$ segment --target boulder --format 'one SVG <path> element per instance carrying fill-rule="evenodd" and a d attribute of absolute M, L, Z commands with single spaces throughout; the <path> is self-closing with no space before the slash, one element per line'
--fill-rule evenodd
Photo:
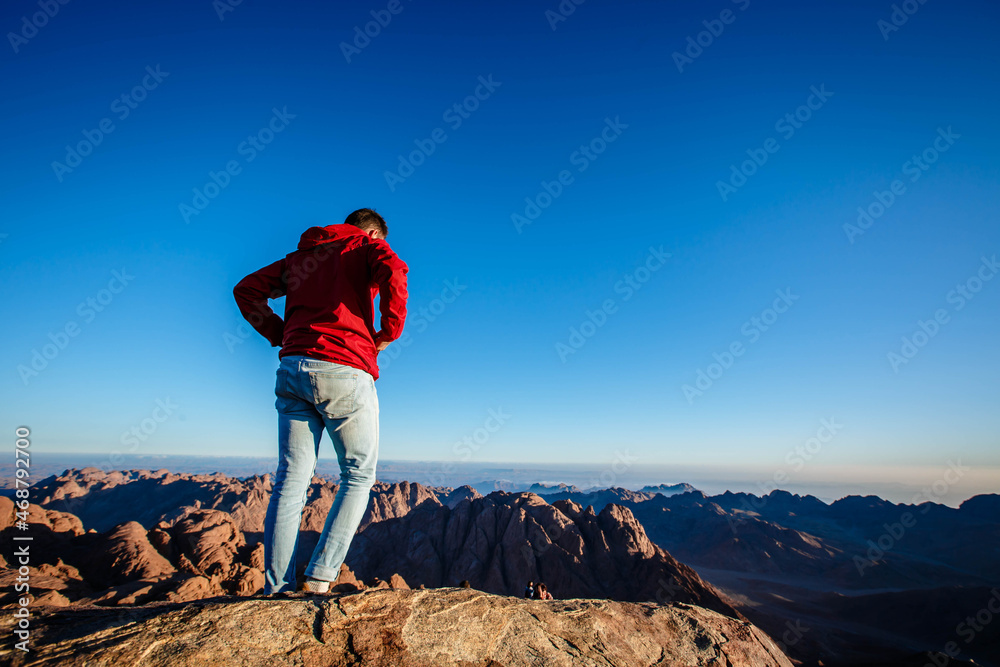
<path fill-rule="evenodd" d="M 223 598 L 208 602 L 148 605 L 119 613 L 112 609 L 92 607 L 44 608 L 33 617 L 30 654 L 14 649 L 13 616 L 0 617 L 0 657 L 10 665 L 44 664 L 110 666 L 140 663 L 147 667 L 178 667 L 221 664 L 276 667 L 287 665 L 398 667 L 479 666 L 506 667 L 593 665 L 612 666 L 655 665 L 726 665 L 730 667 L 792 666 L 768 636 L 749 623 L 688 604 L 627 603 L 602 600 L 541 601 L 493 595 L 472 589 L 453 588 L 430 590 L 376 590 L 347 595 L 325 596 L 302 594 L 252 598 Z"/>

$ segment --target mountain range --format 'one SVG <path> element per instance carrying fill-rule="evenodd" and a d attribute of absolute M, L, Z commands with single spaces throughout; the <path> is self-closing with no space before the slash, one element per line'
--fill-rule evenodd
<path fill-rule="evenodd" d="M 455 587 L 461 580 L 486 593 L 518 597 L 527 581 L 545 581 L 556 597 L 692 605 L 760 626 L 796 664 L 923 664 L 952 643 L 960 653 L 950 664 L 1000 665 L 1000 622 L 973 631 L 962 623 L 988 607 L 1000 583 L 1000 495 L 975 496 L 956 509 L 937 504 L 899 505 L 874 497 L 849 496 L 833 503 L 777 491 L 764 496 L 736 493 L 709 496 L 682 485 L 582 490 L 568 485 L 534 485 L 534 491 L 480 493 L 473 485 L 455 488 L 378 482 L 337 584 L 343 590 Z M 32 587 L 39 603 L 64 606 L 180 603 L 223 595 L 247 596 L 259 593 L 263 583 L 263 522 L 271 487 L 270 475 L 235 478 L 223 475 L 176 474 L 166 470 L 105 472 L 89 467 L 51 476 L 36 485 L 28 519 L 36 553 L 47 555 L 32 565 Z M 332 481 L 314 477 L 303 517 L 300 568 L 311 552 L 337 489 Z M 12 501 L 0 497 L 0 540 L 9 548 L 14 533 Z M 4 581 L 0 605 L 12 603 L 12 581 Z M 0 579 L 11 579 L 15 570 L 8 567 Z"/>

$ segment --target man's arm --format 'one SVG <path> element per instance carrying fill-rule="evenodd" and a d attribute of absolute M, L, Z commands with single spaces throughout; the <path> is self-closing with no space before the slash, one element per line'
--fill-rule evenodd
<path fill-rule="evenodd" d="M 286 294 L 286 286 L 282 277 L 285 272 L 285 258 L 278 261 L 247 276 L 237 284 L 233 291 L 235 299 L 244 318 L 276 348 L 282 344 L 284 324 L 282 318 L 273 312 L 268 303 L 268 298 L 278 298 Z"/>
<path fill-rule="evenodd" d="M 385 241 L 376 238 L 369 245 L 369 263 L 371 267 L 373 282 L 379 287 L 381 322 L 375 340 L 376 348 L 380 351 L 401 335 L 406 315 L 406 302 L 408 297 L 406 275 L 409 268 L 391 249 Z"/>

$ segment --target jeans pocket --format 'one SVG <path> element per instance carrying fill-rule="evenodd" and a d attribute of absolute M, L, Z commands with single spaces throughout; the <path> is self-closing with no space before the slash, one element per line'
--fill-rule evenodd
<path fill-rule="evenodd" d="M 289 371 L 283 368 L 278 368 L 276 372 L 275 395 L 280 397 L 289 396 Z"/>
<path fill-rule="evenodd" d="M 287 412 L 295 403 L 294 398 L 290 392 L 290 388 L 289 371 L 280 367 L 276 373 L 276 379 L 274 392 L 276 397 L 275 406 L 279 413 Z"/>
<path fill-rule="evenodd" d="M 314 395 L 314 402 L 317 408 L 330 418 L 340 418 L 354 412 L 359 381 L 357 373 L 334 371 L 313 371 L 309 373 Z"/>

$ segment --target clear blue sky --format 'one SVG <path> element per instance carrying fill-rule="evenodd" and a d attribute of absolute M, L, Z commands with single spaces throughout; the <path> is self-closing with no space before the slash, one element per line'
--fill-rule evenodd
<path fill-rule="evenodd" d="M 584 2 L 562 22 L 546 15 L 558 2 L 462 3 L 387 2 L 285 3 L 245 0 L 220 17 L 212 2 L 68 3 L 36 31 L 22 25 L 39 6 L 22 0 L 4 4 L 0 26 L 8 35 L 0 51 L 4 140 L 0 279 L 5 287 L 0 396 L 2 433 L 26 423 L 40 451 L 104 453 L 122 448 L 121 435 L 157 415 L 166 419 L 129 452 L 270 455 L 275 449 L 273 378 L 278 353 L 256 334 L 245 339 L 231 289 L 240 278 L 290 252 L 307 226 L 338 223 L 355 207 L 374 206 L 390 223 L 389 243 L 410 266 L 410 338 L 380 378 L 383 459 L 455 459 L 453 444 L 484 426 L 493 408 L 510 416 L 470 460 L 612 463 L 620 449 L 642 464 L 787 466 L 786 454 L 816 435 L 826 417 L 844 425 L 807 463 L 813 475 L 825 467 L 945 466 L 950 458 L 981 467 L 999 467 L 1000 280 L 974 281 L 983 261 L 1000 254 L 997 4 L 985 1 L 927 2 L 892 32 L 890 2 Z M 897 370 L 887 358 L 941 308 L 947 321 Z M 744 352 L 699 396 L 683 391 L 736 341 Z M 844 230 L 897 179 L 901 194 L 861 235 Z M 562 190 L 529 225 L 511 220 L 564 172 Z M 236 173 L 196 216 L 181 212 L 230 163 Z M 611 315 L 575 352 L 570 333 L 609 300 Z M 388 23 L 357 50 L 344 51 L 374 12 Z M 53 339 L 66 343 L 37 375 L 23 373 Z M 271 124 L 275 109 L 287 115 L 259 151 L 245 141 Z M 752 154 L 768 158 L 744 182 L 730 173 Z M 435 147 L 411 173 L 398 163 L 419 147 Z M 645 272 L 650 246 L 672 255 L 655 272 Z M 777 290 L 790 290 L 792 305 L 771 321 Z M 466 287 L 441 311 L 447 280 Z M 973 278 L 971 300 L 948 294 Z M 114 129 L 87 151 L 103 120 Z M 625 278 L 649 279 L 629 295 Z M 926 148 L 934 164 L 913 165 Z M 419 324 L 421 306 L 439 314 Z M 85 157 L 66 156 L 82 140 Z M 750 318 L 773 322 L 764 332 Z"/>

